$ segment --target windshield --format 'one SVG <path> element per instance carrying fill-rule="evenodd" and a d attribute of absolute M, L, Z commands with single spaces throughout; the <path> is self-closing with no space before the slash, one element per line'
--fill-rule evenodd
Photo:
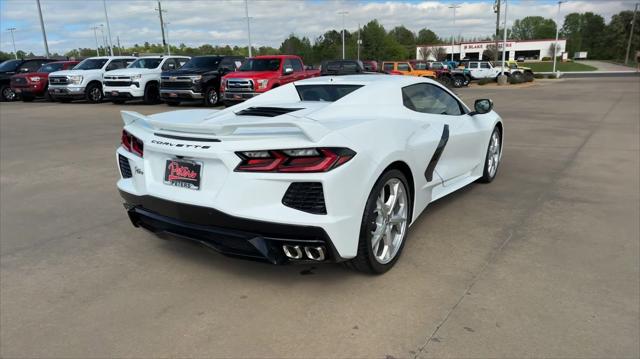
<path fill-rule="evenodd" d="M 280 67 L 281 59 L 249 59 L 240 67 L 239 71 L 278 71 Z"/>
<path fill-rule="evenodd" d="M 154 69 L 158 67 L 162 61 L 162 59 L 160 58 L 142 58 L 135 61 L 127 67 L 132 68 L 137 68 Z"/>
<path fill-rule="evenodd" d="M 361 85 L 297 85 L 296 89 L 300 97 L 301 101 L 309 101 L 332 102 L 336 101 L 361 87 Z"/>
<path fill-rule="evenodd" d="M 194 57 L 181 68 L 182 69 L 202 68 L 213 69 L 217 69 L 221 59 L 220 57 Z"/>
<path fill-rule="evenodd" d="M 1 63 L 0 64 L 0 71 L 5 72 L 15 71 L 18 66 L 21 62 L 20 60 L 8 60 Z"/>
<path fill-rule="evenodd" d="M 81 62 L 72 69 L 77 70 L 86 70 L 101 69 L 105 64 L 108 60 L 109 59 L 93 59 L 89 58 L 91 59 L 86 59 Z"/>
<path fill-rule="evenodd" d="M 37 72 L 44 73 L 49 73 L 62 70 L 64 65 L 63 63 L 50 63 L 42 66 Z"/>

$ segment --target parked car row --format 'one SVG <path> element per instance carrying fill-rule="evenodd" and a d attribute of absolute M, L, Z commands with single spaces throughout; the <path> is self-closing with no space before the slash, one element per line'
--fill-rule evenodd
<path fill-rule="evenodd" d="M 164 102 L 171 106 L 176 106 L 183 102 L 200 102 L 206 106 L 214 106 L 222 102 L 228 106 L 241 102 L 282 85 L 311 77 L 383 72 L 388 74 L 425 77 L 436 80 L 450 87 L 465 87 L 473 80 L 496 78 L 500 73 L 526 80 L 533 79 L 533 71 L 510 60 L 504 69 L 488 61 L 464 60 L 458 63 L 451 61 L 384 61 L 379 64 L 375 61 L 335 60 L 323 62 L 319 69 L 312 69 L 304 64 L 300 57 L 293 55 L 270 55 L 247 58 L 236 56 L 200 56 L 191 58 L 186 56 L 111 56 L 93 57 L 80 61 L 62 61 L 42 58 L 6 61 L 0 64 L 0 101 L 11 101 L 17 98 L 27 101 L 42 97 L 55 101 L 66 102 L 81 99 L 96 103 L 106 100 L 119 104 L 132 100 L 142 101 L 149 104 Z"/>

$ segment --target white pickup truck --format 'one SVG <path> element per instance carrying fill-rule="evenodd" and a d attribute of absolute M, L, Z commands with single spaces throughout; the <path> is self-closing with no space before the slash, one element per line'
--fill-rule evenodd
<path fill-rule="evenodd" d="M 470 76 L 474 79 L 495 78 L 501 74 L 502 68 L 501 66 L 496 66 L 494 67 L 492 63 L 488 61 L 475 61 L 471 60 L 466 64 L 465 68 L 469 69 Z M 510 69 L 506 65 L 504 71 L 506 75 L 510 76 Z"/>
<path fill-rule="evenodd" d="M 120 104 L 130 100 L 138 100 L 142 99 L 144 103 L 151 104 L 159 102 L 160 98 L 159 89 L 160 80 L 162 71 L 176 70 L 190 60 L 190 57 L 182 56 L 149 56 L 139 58 L 125 69 L 110 71 L 104 74 L 103 87 L 103 91 L 106 98 L 115 104 Z"/>
<path fill-rule="evenodd" d="M 49 83 L 48 90 L 50 95 L 53 100 L 63 102 L 68 102 L 79 99 L 85 99 L 90 102 L 94 103 L 98 103 L 102 101 L 104 97 L 102 86 L 104 72 L 124 68 L 136 60 L 136 57 L 128 56 L 104 56 L 87 58 L 70 70 L 54 72 L 49 75 Z"/>

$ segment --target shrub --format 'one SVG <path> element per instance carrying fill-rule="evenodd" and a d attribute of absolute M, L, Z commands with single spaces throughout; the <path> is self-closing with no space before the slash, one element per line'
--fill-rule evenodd
<path fill-rule="evenodd" d="M 551 57 L 544 57 L 540 60 L 543 61 L 551 61 Z"/>
<path fill-rule="evenodd" d="M 487 84 L 493 82 L 493 79 L 487 78 L 483 78 L 478 81 L 478 85 L 482 86 Z"/>

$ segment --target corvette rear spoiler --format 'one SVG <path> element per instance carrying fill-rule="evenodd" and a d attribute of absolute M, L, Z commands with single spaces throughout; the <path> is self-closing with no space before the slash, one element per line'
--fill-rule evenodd
<path fill-rule="evenodd" d="M 201 122 L 189 121 L 183 122 L 157 119 L 131 111 L 121 111 L 121 115 L 125 125 L 132 125 L 132 124 L 157 130 L 164 130 L 180 132 L 205 134 L 219 136 L 229 136 L 260 135 L 260 134 L 277 136 L 292 132 L 300 132 L 312 142 L 317 142 L 329 133 L 329 129 L 316 121 L 304 118 L 296 118 L 267 120 L 263 118 L 255 119 L 241 119 L 237 117 L 228 119 L 222 120 L 217 123 L 213 120 L 208 120 L 204 117 Z"/>

